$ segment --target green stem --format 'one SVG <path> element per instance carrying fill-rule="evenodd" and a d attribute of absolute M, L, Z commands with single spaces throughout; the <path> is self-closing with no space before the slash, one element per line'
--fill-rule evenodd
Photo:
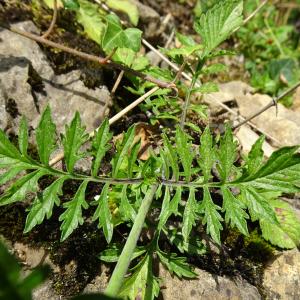
<path fill-rule="evenodd" d="M 205 62 L 205 60 L 203 59 L 198 62 L 195 73 L 194 73 L 191 84 L 188 89 L 186 96 L 182 113 L 180 122 L 180 126 L 183 130 L 184 128 L 185 122 L 188 109 L 190 104 L 190 100 L 192 93 L 192 91 L 195 86 L 201 70 Z"/>
<path fill-rule="evenodd" d="M 151 186 L 144 198 L 140 207 L 134 223 L 124 247 L 111 277 L 108 285 L 105 291 L 106 294 L 113 297 L 117 296 L 121 287 L 123 283 L 124 277 L 127 271 L 133 254 L 142 229 L 145 221 L 146 216 L 149 210 L 154 196 L 158 186 L 157 184 Z"/>

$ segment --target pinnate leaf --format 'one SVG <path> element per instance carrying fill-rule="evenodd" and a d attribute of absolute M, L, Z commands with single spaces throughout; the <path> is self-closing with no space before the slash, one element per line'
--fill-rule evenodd
<path fill-rule="evenodd" d="M 173 272 L 174 273 L 180 278 L 184 277 L 185 278 L 197 278 L 197 274 L 194 272 L 186 261 L 186 257 L 178 257 L 176 253 L 172 253 L 168 254 L 162 251 L 158 251 L 157 253 L 159 258 L 163 264 L 167 267 L 172 276 Z"/>
<path fill-rule="evenodd" d="M 278 224 L 278 222 L 275 214 L 267 199 L 263 197 L 260 193 L 253 188 L 251 187 L 243 187 L 241 196 L 249 211 L 251 218 L 252 221 L 256 221 L 261 219 L 265 219 L 269 222 L 274 224 Z"/>
<path fill-rule="evenodd" d="M 204 213 L 204 217 L 201 224 L 205 225 L 206 223 L 206 232 L 211 235 L 211 236 L 216 243 L 221 244 L 220 237 L 220 230 L 222 230 L 222 225 L 220 221 L 223 221 L 223 219 L 218 211 L 219 210 L 221 210 L 221 208 L 213 202 L 208 188 L 204 186 L 203 193 L 203 200 L 200 205 L 199 208 L 200 213 Z"/>
<path fill-rule="evenodd" d="M 116 178 L 118 177 L 118 173 L 121 166 L 124 161 L 124 159 L 128 157 L 129 151 L 132 146 L 134 138 L 135 132 L 135 127 L 133 126 L 128 129 L 128 130 L 124 135 L 122 141 L 122 143 L 117 147 L 117 151 L 113 159 L 112 160 L 112 175 L 115 179 Z"/>
<path fill-rule="evenodd" d="M 65 136 L 63 136 L 62 143 L 63 143 L 65 160 L 66 166 L 69 173 L 73 173 L 74 167 L 76 162 L 80 159 L 84 157 L 84 153 L 80 153 L 80 147 L 88 140 L 88 136 L 85 132 L 85 127 L 81 123 L 80 116 L 77 111 L 70 125 L 71 126 L 66 125 Z"/>
<path fill-rule="evenodd" d="M 217 153 L 218 160 L 219 162 L 218 169 L 222 182 L 226 182 L 231 174 L 232 168 L 233 168 L 233 164 L 235 161 L 237 157 L 237 143 L 233 140 L 233 136 L 232 131 L 228 125 L 227 124 L 225 133 L 223 136 L 220 141 L 219 151 Z"/>
<path fill-rule="evenodd" d="M 48 165 L 49 163 L 50 154 L 55 150 L 56 140 L 55 142 L 56 134 L 56 127 L 54 123 L 52 121 L 51 115 L 51 111 L 49 106 L 48 105 L 43 114 L 36 130 L 36 138 L 38 151 L 40 159 L 40 160 L 43 164 Z"/>
<path fill-rule="evenodd" d="M 243 202 L 234 197 L 230 190 L 226 187 L 222 187 L 223 203 L 223 211 L 225 211 L 225 222 L 227 223 L 231 223 L 231 227 L 236 226 L 240 232 L 244 234 L 245 235 L 249 235 L 248 231 L 246 219 L 249 219 L 248 214 L 244 211 L 245 206 Z"/>
<path fill-rule="evenodd" d="M 61 238 L 61 242 L 67 239 L 71 234 L 78 226 L 83 224 L 82 208 L 86 209 L 88 208 L 88 204 L 85 199 L 85 192 L 88 182 L 87 180 L 84 180 L 81 184 L 76 193 L 74 197 L 71 201 L 67 202 L 63 205 L 66 209 L 64 213 L 60 215 L 59 221 L 63 221 L 60 228 L 62 232 Z"/>
<path fill-rule="evenodd" d="M 30 231 L 33 227 L 43 222 L 46 216 L 48 220 L 51 216 L 54 205 L 55 203 L 58 207 L 60 204 L 60 200 L 58 196 L 62 194 L 62 186 L 67 177 L 61 177 L 55 181 L 49 186 L 40 194 L 37 195 L 27 216 L 25 226 L 24 232 L 26 233 Z"/>
<path fill-rule="evenodd" d="M 130 220 L 134 221 L 136 217 L 136 212 L 130 203 L 127 196 L 127 185 L 123 185 L 121 197 L 121 201 L 119 209 L 120 213 L 121 213 L 125 220 Z"/>
<path fill-rule="evenodd" d="M 111 240 L 113 235 L 113 229 L 112 216 L 109 207 L 108 200 L 108 196 L 109 184 L 105 184 L 102 190 L 100 195 L 95 198 L 98 204 L 98 206 L 93 216 L 93 221 L 97 220 L 98 219 L 99 224 L 99 228 L 103 228 L 104 235 L 108 244 Z"/>
<path fill-rule="evenodd" d="M 186 204 L 183 216 L 183 220 L 182 233 L 185 243 L 189 240 L 189 236 L 191 232 L 192 228 L 195 224 L 197 208 L 197 204 L 195 198 L 195 190 L 194 188 L 190 188 L 189 192 L 189 196 Z"/>
<path fill-rule="evenodd" d="M 38 187 L 38 181 L 42 176 L 46 174 L 45 170 L 36 170 L 22 177 L 12 184 L 12 186 L 8 189 L 5 192 L 0 198 L 0 206 L 10 204 L 19 201 L 25 201 L 27 193 L 37 191 Z"/>
<path fill-rule="evenodd" d="M 216 155 L 215 156 L 215 151 L 213 143 L 213 138 L 210 132 L 209 127 L 206 127 L 206 128 L 201 136 L 200 141 L 200 149 L 199 147 L 200 158 L 198 159 L 198 163 L 201 167 L 205 182 L 208 182 L 211 177 L 211 170 L 215 161 Z"/>
<path fill-rule="evenodd" d="M 140 263 L 134 268 L 134 272 L 131 276 L 126 278 L 123 284 L 120 292 L 118 296 L 123 297 L 121 298 L 131 300 L 142 299 L 152 300 L 158 296 L 159 290 L 159 285 L 155 277 L 152 272 L 152 258 L 150 255 L 146 255 Z"/>
<path fill-rule="evenodd" d="M 108 143 L 111 139 L 113 134 L 109 132 L 109 123 L 107 119 L 105 119 L 98 130 L 96 131 L 95 136 L 92 141 L 92 150 L 91 152 L 94 157 L 94 159 L 92 163 L 92 167 L 91 172 L 92 172 L 92 176 L 96 177 L 98 173 L 100 166 L 102 160 L 106 153 L 111 147 Z"/>
<path fill-rule="evenodd" d="M 283 248 L 291 249 L 299 246 L 300 242 L 300 220 L 297 216 L 295 212 L 290 206 L 290 205 L 282 200 L 276 199 L 270 199 L 269 202 L 274 211 L 279 222 L 279 224 L 275 224 L 270 222 L 266 219 L 260 219 L 259 223 L 261 228 L 263 237 L 271 243 L 276 246 Z"/>
<path fill-rule="evenodd" d="M 189 182 L 191 178 L 192 162 L 195 156 L 192 149 L 192 144 L 190 140 L 190 138 L 180 127 L 176 127 L 176 140 L 177 152 L 179 155 L 181 162 L 183 166 L 185 179 L 188 183 Z"/>

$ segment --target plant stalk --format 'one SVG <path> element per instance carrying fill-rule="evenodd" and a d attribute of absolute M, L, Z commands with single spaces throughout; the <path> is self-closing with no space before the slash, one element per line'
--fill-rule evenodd
<path fill-rule="evenodd" d="M 109 296 L 116 297 L 119 292 L 124 280 L 124 276 L 125 276 L 130 264 L 132 256 L 136 247 L 139 237 L 145 221 L 146 216 L 150 208 L 153 198 L 158 187 L 158 185 L 156 184 L 151 186 L 144 198 L 140 207 L 134 223 L 124 247 L 111 277 L 108 285 L 104 293 Z"/>
<path fill-rule="evenodd" d="M 187 113 L 190 103 L 190 99 L 194 88 L 198 80 L 199 75 L 202 68 L 205 62 L 205 60 L 203 59 L 199 61 L 197 65 L 196 71 L 193 75 L 193 77 L 189 88 L 188 89 L 185 99 L 184 106 L 182 112 L 180 123 L 181 130 L 182 129 L 184 129 L 185 122 Z"/>

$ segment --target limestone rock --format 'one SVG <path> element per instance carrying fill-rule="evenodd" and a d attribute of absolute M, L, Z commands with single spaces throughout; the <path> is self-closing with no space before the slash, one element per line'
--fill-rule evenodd
<path fill-rule="evenodd" d="M 236 278 L 237 279 L 231 279 L 219 276 L 215 276 L 205 271 L 198 269 L 194 271 L 199 274 L 199 278 L 194 280 L 178 279 L 176 276 L 172 277 L 168 271 L 161 267 L 160 274 L 160 278 L 162 278 L 164 287 L 161 291 L 163 295 L 163 300 L 186 300 L 188 299 L 193 300 L 216 299 L 214 300 L 236 299 L 251 300 L 262 299 L 257 289 L 244 280 Z"/>
<path fill-rule="evenodd" d="M 244 125 L 240 127 L 236 133 L 236 136 L 242 148 L 242 152 L 246 154 L 248 154 L 250 151 L 253 145 L 257 140 L 260 136 L 252 130 L 249 126 L 245 125 Z M 265 157 L 270 157 L 271 155 L 276 149 L 270 145 L 270 144 L 265 141 L 263 144 L 262 148 L 264 152 Z"/>
<path fill-rule="evenodd" d="M 0 125 L 2 129 L 12 128 L 16 132 L 20 120 L 20 116 L 24 115 L 29 122 L 29 125 L 35 129 L 40 119 L 41 115 L 48 103 L 51 107 L 53 119 L 56 124 L 58 133 L 63 132 L 65 124 L 71 121 L 76 111 L 80 112 L 83 124 L 87 126 L 87 131 L 91 131 L 98 126 L 105 113 L 105 108 L 110 105 L 111 99 L 109 93 L 106 87 L 92 89 L 86 88 L 80 78 L 80 71 L 76 70 L 66 74 L 56 76 L 49 64 L 46 57 L 40 48 L 35 42 L 3 29 L 0 33 L 0 114 L 1 118 Z M 37 29 L 30 20 L 16 25 L 19 29 L 32 32 L 37 32 Z M 34 82 L 35 88 L 32 87 L 32 79 Z"/>
<path fill-rule="evenodd" d="M 263 285 L 266 291 L 267 295 L 267 299 L 273 300 L 280 299 L 300 299 L 300 291 L 299 287 L 300 281 L 300 252 L 296 249 L 284 252 L 268 264 L 265 270 L 264 275 Z"/>
<path fill-rule="evenodd" d="M 282 105 L 278 103 L 278 110 L 276 115 L 276 108 L 274 107 L 271 108 L 252 120 L 252 122 L 271 136 L 280 141 L 280 146 L 290 146 L 295 145 L 300 143 L 300 112 L 295 112 L 290 110 L 286 108 Z M 239 109 L 241 115 L 246 118 L 250 116 L 258 111 L 272 100 L 271 96 L 258 94 L 253 95 L 249 94 L 237 96 L 236 98 Z"/>

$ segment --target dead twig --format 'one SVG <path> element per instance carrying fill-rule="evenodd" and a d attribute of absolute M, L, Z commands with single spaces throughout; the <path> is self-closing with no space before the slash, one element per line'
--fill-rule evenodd
<path fill-rule="evenodd" d="M 160 89 L 157 85 L 142 96 L 137 99 L 118 113 L 108 120 L 110 125 L 116 122 L 135 107 L 138 105 L 153 94 Z M 64 154 L 62 150 L 61 152 L 56 155 L 49 163 L 50 166 L 53 166 L 64 158 Z M 98 129 L 97 127 L 97 129 L 93 131 L 89 134 L 89 138 L 90 138 L 94 137 L 95 133 Z"/>
<path fill-rule="evenodd" d="M 114 95 L 124 75 L 124 71 L 121 71 L 118 76 L 114 85 L 111 91 L 111 95 Z"/>
<path fill-rule="evenodd" d="M 54 0 L 53 3 L 53 15 L 52 20 L 49 27 L 46 32 L 42 35 L 42 38 L 46 39 L 49 36 L 53 30 L 57 20 L 58 10 L 57 4 L 57 0 Z"/>
<path fill-rule="evenodd" d="M 279 100 L 280 100 L 296 89 L 300 86 L 300 82 L 299 82 L 284 92 L 279 96 L 277 98 L 273 98 L 268 104 L 258 111 L 241 122 L 233 127 L 233 129 L 235 129 L 241 126 L 250 121 L 256 117 L 263 113 L 270 108 L 274 106 L 277 106 Z"/>
<path fill-rule="evenodd" d="M 128 67 L 124 65 L 113 62 L 109 60 L 105 56 L 105 58 L 86 53 L 63 45 L 44 38 L 38 35 L 23 31 L 18 29 L 14 27 L 10 27 L 5 29 L 7 29 L 13 32 L 22 36 L 51 47 L 59 49 L 63 51 L 79 57 L 86 60 L 92 61 L 98 63 L 103 66 L 108 68 L 117 69 L 141 78 L 146 81 L 149 81 L 162 88 L 176 88 L 174 83 L 165 82 L 143 73 L 139 72 Z"/>

